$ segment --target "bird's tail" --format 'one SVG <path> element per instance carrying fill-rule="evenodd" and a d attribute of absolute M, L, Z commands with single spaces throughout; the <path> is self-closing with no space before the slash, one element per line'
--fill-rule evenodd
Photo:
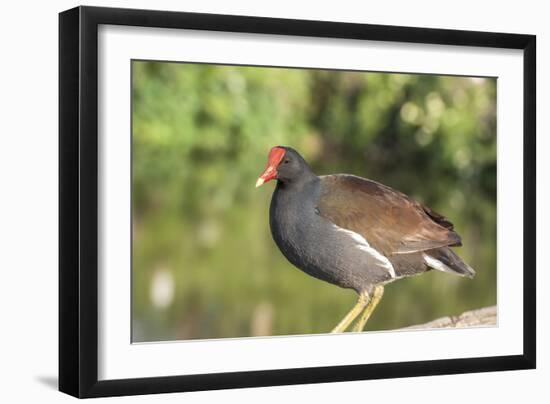
<path fill-rule="evenodd" d="M 431 250 L 423 252 L 423 257 L 426 264 L 429 267 L 437 270 L 471 278 L 475 277 L 475 271 L 458 257 L 450 248 L 447 247 Z"/>

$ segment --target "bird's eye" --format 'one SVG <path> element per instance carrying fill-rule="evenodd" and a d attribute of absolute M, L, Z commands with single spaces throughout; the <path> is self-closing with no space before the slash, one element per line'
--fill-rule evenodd
<path fill-rule="evenodd" d="M 289 162 L 289 160 L 285 160 L 284 159 L 283 164 L 288 164 Z"/>

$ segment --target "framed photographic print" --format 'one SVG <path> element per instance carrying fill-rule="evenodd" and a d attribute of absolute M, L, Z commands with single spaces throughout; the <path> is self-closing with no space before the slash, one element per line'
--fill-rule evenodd
<path fill-rule="evenodd" d="M 522 369 L 535 368 L 535 36 L 526 35 L 143 10 L 80 7 L 60 13 L 60 262 L 59 389 L 77 398 Z"/>

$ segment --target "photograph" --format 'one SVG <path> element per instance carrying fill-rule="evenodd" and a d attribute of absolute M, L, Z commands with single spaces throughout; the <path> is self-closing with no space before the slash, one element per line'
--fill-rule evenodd
<path fill-rule="evenodd" d="M 489 28 L 485 12 L 482 25 L 463 26 L 446 19 L 436 21 L 387 19 L 344 19 L 341 14 L 296 14 L 263 16 L 241 10 L 223 12 L 77 6 L 58 13 L 58 113 L 53 119 L 58 127 L 58 249 L 50 250 L 59 257 L 56 312 L 59 391 L 80 398 L 208 391 L 226 395 L 233 389 L 308 389 L 307 398 L 331 385 L 361 386 L 355 391 L 346 390 L 329 401 L 366 394 L 363 381 L 378 387 L 405 382 L 407 389 L 369 389 L 371 399 L 423 397 L 432 375 L 451 382 L 434 390 L 433 397 L 453 397 L 463 402 L 475 392 L 501 391 L 504 378 L 525 379 L 537 369 L 537 301 L 541 296 L 537 279 L 537 198 L 537 36 L 516 18 Z"/>
<path fill-rule="evenodd" d="M 419 328 L 455 332 L 458 327 L 497 327 L 497 78 L 394 72 L 335 70 L 301 67 L 237 65 L 131 59 L 131 343 L 362 332 L 402 332 Z"/>

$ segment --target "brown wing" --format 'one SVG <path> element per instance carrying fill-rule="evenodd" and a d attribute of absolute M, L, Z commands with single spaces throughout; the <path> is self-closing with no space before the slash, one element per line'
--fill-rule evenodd
<path fill-rule="evenodd" d="M 387 256 L 427 250 L 447 246 L 460 245 L 461 241 L 459 235 L 452 230 L 453 226 L 446 218 L 415 201 L 404 194 L 382 184 L 351 175 L 330 175 L 321 177 L 321 191 L 318 207 L 320 215 L 340 227 L 353 231 L 362 235 L 372 247 Z"/>

